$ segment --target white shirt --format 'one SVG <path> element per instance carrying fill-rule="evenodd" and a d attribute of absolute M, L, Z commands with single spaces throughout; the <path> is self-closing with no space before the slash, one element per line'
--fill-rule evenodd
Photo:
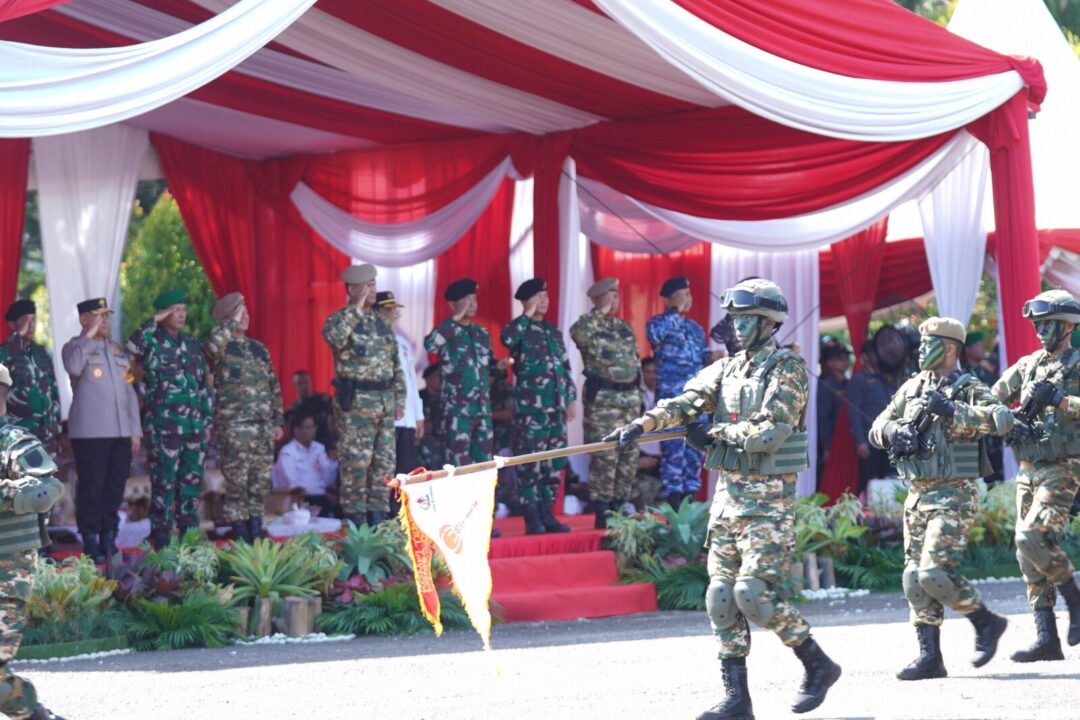
<path fill-rule="evenodd" d="M 403 417 L 395 422 L 395 427 L 416 428 L 417 424 L 424 421 L 422 402 L 419 396 L 415 363 L 413 357 L 413 350 L 411 340 L 395 332 L 395 337 L 397 341 L 400 363 L 405 378 L 406 392 L 405 409 Z"/>
<path fill-rule="evenodd" d="M 304 447 L 298 440 L 293 439 L 281 448 L 273 470 L 273 489 L 289 489 L 302 487 L 307 495 L 323 495 L 327 489 L 333 487 L 337 476 L 338 462 L 330 459 L 321 443 L 313 440 L 309 447 Z"/>
<path fill-rule="evenodd" d="M 639 449 L 641 453 L 657 457 L 661 456 L 660 442 L 639 443 Z M 642 384 L 642 388 L 644 395 L 644 406 L 646 412 L 655 408 L 656 404 L 655 391 L 650 390 Z"/>

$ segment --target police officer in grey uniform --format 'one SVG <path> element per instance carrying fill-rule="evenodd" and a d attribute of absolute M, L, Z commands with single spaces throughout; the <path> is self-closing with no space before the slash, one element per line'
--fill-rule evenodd
<path fill-rule="evenodd" d="M 68 423 L 78 476 L 76 499 L 77 526 L 84 543 L 83 553 L 102 563 L 106 556 L 120 552 L 115 543 L 119 524 L 118 511 L 130 471 L 132 456 L 140 447 L 142 432 L 137 399 L 133 386 L 132 361 L 125 348 L 110 339 L 111 313 L 104 298 L 93 298 L 77 304 L 82 333 L 68 341 L 62 349 L 63 364 L 70 377 L 73 394 Z"/>

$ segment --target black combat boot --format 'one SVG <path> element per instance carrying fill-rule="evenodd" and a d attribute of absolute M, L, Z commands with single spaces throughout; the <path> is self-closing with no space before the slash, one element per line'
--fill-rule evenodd
<path fill-rule="evenodd" d="M 250 544 L 252 540 L 248 533 L 248 522 L 244 520 L 239 520 L 232 523 L 231 526 L 234 542 L 243 541 Z"/>
<path fill-rule="evenodd" d="M 601 502 L 596 502 L 594 505 L 595 518 L 594 527 L 596 529 L 606 529 L 608 515 L 611 508 L 611 503 Z"/>
<path fill-rule="evenodd" d="M 539 506 L 536 502 L 522 502 L 522 512 L 525 523 L 525 531 L 526 535 L 543 534 L 547 532 L 544 524 L 541 522 Z"/>
<path fill-rule="evenodd" d="M 748 687 L 747 671 L 745 657 L 722 659 L 722 675 L 725 693 L 725 698 L 721 702 L 698 716 L 697 720 L 754 720 L 751 700 Z"/>
<path fill-rule="evenodd" d="M 1080 591 L 1074 578 L 1070 578 L 1069 581 L 1059 586 L 1058 589 L 1065 601 L 1068 609 L 1070 619 L 1067 637 L 1068 645 L 1073 646 L 1080 644 Z"/>
<path fill-rule="evenodd" d="M 65 720 L 64 718 L 54 713 L 42 705 L 40 704 L 36 704 L 30 716 L 29 720 Z"/>
<path fill-rule="evenodd" d="M 916 624 L 916 629 L 920 652 L 919 656 L 896 675 L 899 680 L 921 680 L 947 677 L 947 671 L 944 665 L 940 647 L 940 627 L 922 624 Z"/>
<path fill-rule="evenodd" d="M 549 500 L 540 502 L 539 511 L 540 519 L 547 533 L 563 533 L 570 532 L 571 528 L 558 522 L 553 513 L 553 506 L 554 500 Z"/>
<path fill-rule="evenodd" d="M 116 543 L 117 535 L 117 529 L 104 531 L 101 535 L 100 541 L 102 552 L 106 557 L 113 556 L 117 556 L 121 555 L 120 551 Z"/>
<path fill-rule="evenodd" d="M 384 511 L 373 510 L 367 512 L 368 523 L 370 526 L 375 527 L 387 520 L 387 513 Z"/>
<path fill-rule="evenodd" d="M 105 554 L 102 550 L 99 539 L 99 534 L 88 532 L 83 534 L 83 555 L 91 558 L 95 564 L 103 564 L 106 560 Z"/>
<path fill-rule="evenodd" d="M 1007 624 L 1006 618 L 995 614 L 988 610 L 983 604 L 978 609 L 966 616 L 975 628 L 976 637 L 975 642 L 975 654 L 972 660 L 973 666 L 977 668 L 985 665 L 993 658 L 996 652 L 999 640 L 1005 631 Z"/>
<path fill-rule="evenodd" d="M 251 516 L 248 521 L 248 532 L 249 542 L 253 542 L 261 538 L 263 533 L 262 520 L 262 516 Z"/>
<path fill-rule="evenodd" d="M 1039 608 L 1034 611 L 1037 638 L 1035 644 L 1027 649 L 1014 652 L 1010 658 L 1015 662 L 1026 663 L 1040 661 L 1055 661 L 1064 659 L 1062 648 L 1056 625 L 1056 619 L 1053 608 Z"/>
<path fill-rule="evenodd" d="M 805 674 L 801 685 L 791 709 L 795 713 L 805 713 L 817 708 L 824 702 L 828 690 L 841 676 L 841 667 L 830 659 L 821 649 L 814 639 L 810 637 L 794 649 L 795 654 L 803 664 Z"/>

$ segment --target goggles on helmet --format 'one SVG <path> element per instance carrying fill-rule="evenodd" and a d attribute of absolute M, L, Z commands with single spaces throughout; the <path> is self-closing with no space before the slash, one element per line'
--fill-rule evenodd
<path fill-rule="evenodd" d="M 1040 300 L 1031 300 L 1024 303 L 1022 310 L 1022 316 L 1025 318 L 1037 318 L 1053 314 L 1070 313 L 1076 314 L 1077 310 L 1062 304 Z"/>
<path fill-rule="evenodd" d="M 725 291 L 721 299 L 721 305 L 722 309 L 747 310 L 757 308 L 763 308 L 786 313 L 788 309 L 786 301 L 760 297 L 751 291 L 742 289 L 730 289 Z"/>

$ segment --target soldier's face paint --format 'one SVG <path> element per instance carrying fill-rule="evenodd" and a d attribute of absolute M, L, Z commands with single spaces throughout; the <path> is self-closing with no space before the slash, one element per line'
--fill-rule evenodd
<path fill-rule="evenodd" d="M 1046 352 L 1054 352 L 1061 347 L 1062 343 L 1070 335 L 1070 328 L 1063 320 L 1048 320 L 1036 321 L 1034 325 L 1037 335 Z"/>
<path fill-rule="evenodd" d="M 760 315 L 742 314 L 734 314 L 733 323 L 736 337 L 743 347 L 750 350 L 759 348 L 769 336 L 766 330 L 766 318 Z"/>
<path fill-rule="evenodd" d="M 932 370 L 943 362 L 946 356 L 946 348 L 945 341 L 941 338 L 930 336 L 923 336 L 920 341 L 918 356 L 918 362 L 920 370 Z"/>

